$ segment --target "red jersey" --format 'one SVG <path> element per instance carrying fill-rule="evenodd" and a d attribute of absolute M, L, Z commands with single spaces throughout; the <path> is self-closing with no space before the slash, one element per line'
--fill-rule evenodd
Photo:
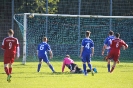
<path fill-rule="evenodd" d="M 17 51 L 17 56 L 21 55 L 19 53 L 19 43 L 17 38 L 11 37 L 8 37 L 4 38 L 4 39 L 2 43 L 2 47 L 0 48 L 4 49 L 4 57 L 11 57 L 15 55 L 16 53 L 16 49 Z"/>
<path fill-rule="evenodd" d="M 125 47 L 129 47 L 127 45 L 123 40 L 119 39 L 115 38 L 117 39 L 112 40 L 112 44 L 110 46 L 111 48 L 110 53 L 111 51 L 120 53 L 120 49 L 124 44 Z"/>

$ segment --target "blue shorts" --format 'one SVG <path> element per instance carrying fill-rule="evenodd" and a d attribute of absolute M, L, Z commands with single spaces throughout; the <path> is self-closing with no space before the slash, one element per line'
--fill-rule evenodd
<path fill-rule="evenodd" d="M 82 58 L 82 62 L 91 62 L 91 54 L 87 54 L 89 55 L 83 55 Z"/>
<path fill-rule="evenodd" d="M 43 61 L 42 60 L 47 63 L 49 62 L 49 59 L 46 57 L 37 57 L 39 58 L 39 62 Z"/>

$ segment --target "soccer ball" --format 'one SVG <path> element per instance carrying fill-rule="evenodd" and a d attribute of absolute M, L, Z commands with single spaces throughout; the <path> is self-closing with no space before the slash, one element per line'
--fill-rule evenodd
<path fill-rule="evenodd" d="M 34 14 L 32 12 L 29 16 L 29 18 L 33 18 L 34 16 Z"/>

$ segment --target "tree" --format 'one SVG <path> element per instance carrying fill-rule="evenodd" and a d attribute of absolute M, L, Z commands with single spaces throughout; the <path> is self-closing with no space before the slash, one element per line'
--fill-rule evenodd
<path fill-rule="evenodd" d="M 46 2 L 47 0 L 15 0 L 16 10 L 15 8 L 15 13 L 46 13 Z M 48 0 L 48 9 L 48 13 L 56 13 L 57 11 L 57 2 L 58 4 L 59 0 Z"/>

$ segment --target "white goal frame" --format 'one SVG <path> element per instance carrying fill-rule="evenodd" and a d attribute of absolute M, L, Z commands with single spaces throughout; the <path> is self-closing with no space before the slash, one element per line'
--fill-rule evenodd
<path fill-rule="evenodd" d="M 26 38 L 27 24 L 27 17 L 31 15 L 31 14 L 34 16 L 32 17 L 37 16 L 47 16 L 45 17 L 51 16 L 56 17 L 54 16 L 61 17 L 75 17 L 79 18 L 79 22 L 78 22 L 80 25 L 80 20 L 81 16 L 83 18 L 108 18 L 112 19 L 113 18 L 127 18 L 128 19 L 133 18 L 133 16 L 109 16 L 95 15 L 76 15 L 62 14 L 46 14 L 32 13 L 23 13 L 21 14 L 14 14 L 14 20 L 20 24 L 22 27 L 23 25 L 24 30 L 23 28 L 23 57 L 22 64 L 26 64 L 26 40 L 27 42 Z M 23 19 L 24 20 L 23 24 L 19 23 L 15 18 L 16 15 L 23 15 L 24 16 Z M 80 26 L 78 27 L 79 29 L 79 33 L 80 31 Z"/>

